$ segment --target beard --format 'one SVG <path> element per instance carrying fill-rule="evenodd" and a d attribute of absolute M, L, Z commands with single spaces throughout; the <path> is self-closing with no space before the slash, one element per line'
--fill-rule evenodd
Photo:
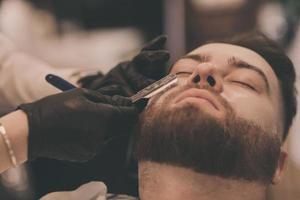
<path fill-rule="evenodd" d="M 269 132 L 252 121 L 238 117 L 226 100 L 219 95 L 211 91 L 217 99 L 224 107 L 226 111 L 224 119 L 217 118 L 208 112 L 188 102 L 179 106 L 170 106 L 170 102 L 179 94 L 183 91 L 194 86 L 187 86 L 175 88 L 164 94 L 165 98 L 161 99 L 160 103 L 157 102 L 161 98 L 161 94 L 154 98 L 141 115 L 136 134 L 135 155 L 138 161 L 147 161 L 187 168 L 199 173 L 239 180 L 256 181 L 266 184 L 271 183 L 276 170 L 280 152 L 281 141 L 278 133 Z"/>

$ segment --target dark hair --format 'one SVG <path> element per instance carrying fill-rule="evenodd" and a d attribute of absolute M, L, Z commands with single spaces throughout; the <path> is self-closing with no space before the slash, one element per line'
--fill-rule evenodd
<path fill-rule="evenodd" d="M 270 65 L 275 73 L 278 79 L 280 84 L 284 110 L 284 129 L 283 142 L 287 136 L 294 117 L 295 117 L 297 109 L 297 101 L 296 96 L 297 92 L 295 86 L 295 72 L 294 65 L 281 47 L 275 42 L 260 32 L 256 31 L 251 32 L 238 35 L 224 41 L 226 43 L 241 46 L 250 49 L 254 51 L 264 58 Z"/>

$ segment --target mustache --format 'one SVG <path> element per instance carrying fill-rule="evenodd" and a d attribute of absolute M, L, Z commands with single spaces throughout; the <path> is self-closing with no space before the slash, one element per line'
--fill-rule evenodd
<path fill-rule="evenodd" d="M 216 98 L 217 101 L 220 102 L 223 107 L 229 112 L 234 112 L 233 108 L 232 107 L 227 100 L 214 90 L 214 88 L 213 88 L 208 85 L 201 86 L 197 84 L 195 84 L 189 83 L 191 84 L 181 85 L 175 85 L 159 93 L 155 96 L 153 98 L 151 101 L 150 106 L 156 102 L 157 102 L 158 99 L 164 96 L 166 98 L 165 100 L 166 102 L 170 102 L 173 99 L 179 95 L 183 92 L 189 89 L 201 89 L 209 91 L 214 98 Z"/>

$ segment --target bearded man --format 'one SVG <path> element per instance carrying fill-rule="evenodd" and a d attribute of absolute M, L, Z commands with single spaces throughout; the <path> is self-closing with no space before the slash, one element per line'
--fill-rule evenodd
<path fill-rule="evenodd" d="M 266 190 L 269 185 L 279 183 L 287 160 L 287 153 L 281 149 L 282 144 L 286 137 L 294 115 L 296 106 L 294 95 L 294 85 L 295 75 L 292 63 L 272 42 L 262 35 L 250 36 L 245 35 L 238 38 L 234 38 L 226 43 L 211 43 L 201 46 L 185 56 L 174 64 L 170 72 L 178 75 L 178 81 L 176 86 L 153 97 L 141 117 L 136 139 L 137 149 L 136 153 L 139 164 L 139 186 L 140 196 L 142 200 L 155 199 L 175 199 L 203 199 L 207 200 L 216 199 L 225 199 L 261 200 L 266 199 Z"/>
<path fill-rule="evenodd" d="M 138 163 L 139 197 L 143 200 L 214 200 L 218 199 L 227 200 L 265 200 L 267 188 L 272 184 L 276 184 L 280 181 L 286 165 L 288 155 L 282 148 L 296 112 L 295 85 L 295 73 L 293 64 L 290 60 L 278 46 L 262 34 L 246 34 L 225 41 L 203 45 L 180 59 L 172 66 L 169 72 L 177 75 L 177 83 L 151 98 L 147 106 L 141 115 L 134 138 L 135 146 L 135 157 Z M 101 194 L 103 198 L 112 199 L 124 198 L 129 200 L 134 198 L 106 195 L 106 187 Z"/>

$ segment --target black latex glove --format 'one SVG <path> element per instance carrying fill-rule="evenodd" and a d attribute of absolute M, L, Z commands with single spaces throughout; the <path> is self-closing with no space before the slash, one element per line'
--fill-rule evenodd
<path fill-rule="evenodd" d="M 83 87 L 91 89 L 96 90 L 103 87 L 113 85 L 117 85 L 123 88 L 125 92 L 124 96 L 131 96 L 140 90 L 144 88 L 159 79 L 166 75 L 167 68 L 167 64 L 169 60 L 169 52 L 163 48 L 166 42 L 166 36 L 159 36 L 153 40 L 149 43 L 145 45 L 138 55 L 134 57 L 131 61 L 125 62 L 119 64 L 111 70 L 104 76 L 100 74 L 93 76 L 89 76 L 78 81 Z"/>
<path fill-rule="evenodd" d="M 55 158 L 53 159 L 83 162 L 92 158 L 103 149 L 108 142 L 129 133 L 131 128 L 135 125 L 138 117 L 138 110 L 133 106 L 128 98 L 119 96 L 106 96 L 97 91 L 93 91 L 85 89 L 75 89 L 70 91 L 49 96 L 35 102 L 21 105 L 18 107 L 27 114 L 29 122 L 29 136 L 28 157 L 29 161 L 39 157 Z M 108 90 L 111 91 L 116 91 L 116 88 Z"/>

